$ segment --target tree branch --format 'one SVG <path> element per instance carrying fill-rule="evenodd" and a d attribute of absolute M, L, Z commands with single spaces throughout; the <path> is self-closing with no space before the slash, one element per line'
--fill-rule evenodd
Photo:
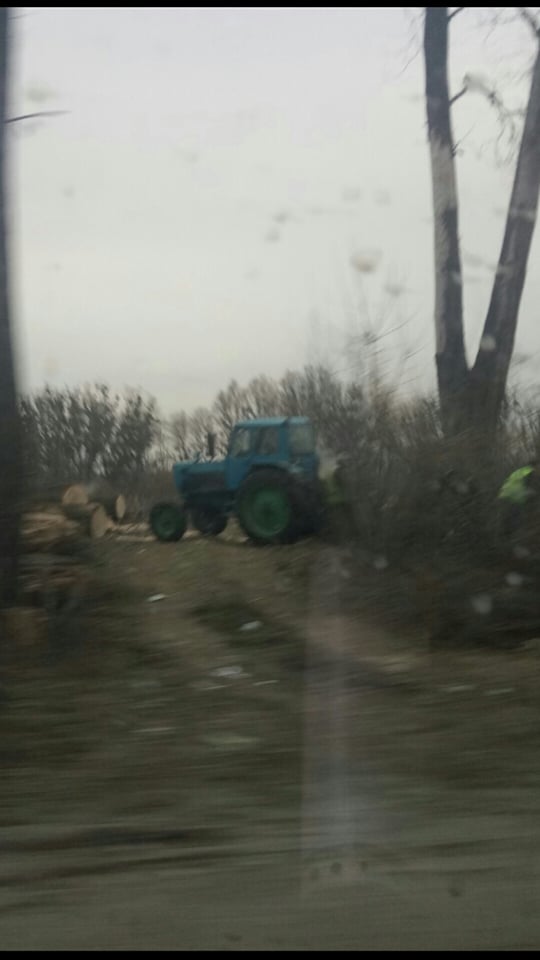
<path fill-rule="evenodd" d="M 500 123 L 501 131 L 498 140 L 506 133 L 510 145 L 516 142 L 518 137 L 518 119 L 523 119 L 525 113 L 520 109 L 511 110 L 506 107 L 501 97 L 495 88 L 490 85 L 483 77 L 467 74 L 463 80 L 464 87 L 472 93 L 478 93 L 484 96 L 490 105 L 497 112 Z"/>
<path fill-rule="evenodd" d="M 6 118 L 4 122 L 6 123 L 11 123 L 34 118 L 53 116 L 66 115 L 69 111 L 58 110 L 54 111 L 41 111 L 18 116 L 11 118 Z"/>
<path fill-rule="evenodd" d="M 449 100 L 449 105 L 451 106 L 452 105 L 464 95 L 468 90 L 467 86 L 464 86 L 461 91 Z"/>
<path fill-rule="evenodd" d="M 540 23 L 532 12 L 528 8 L 522 7 L 517 7 L 518 11 L 521 17 L 528 25 L 532 31 L 536 39 L 540 39 Z"/>

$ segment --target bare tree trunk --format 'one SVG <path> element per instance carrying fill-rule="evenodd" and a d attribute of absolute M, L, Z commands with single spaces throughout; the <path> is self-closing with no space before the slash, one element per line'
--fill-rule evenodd
<path fill-rule="evenodd" d="M 476 421 L 481 419 L 488 431 L 496 428 L 505 396 L 507 378 L 513 351 L 520 304 L 525 281 L 529 254 L 536 222 L 540 182 L 540 44 L 533 70 L 525 121 L 501 251 L 479 349 L 471 375 L 470 405 Z"/>
<path fill-rule="evenodd" d="M 427 121 L 431 160 L 434 224 L 436 358 L 441 415 L 445 432 L 452 434 L 465 427 L 464 403 L 468 374 L 463 331 L 462 279 L 458 226 L 458 203 L 448 81 L 448 8 L 427 7 L 425 14 L 424 43 Z"/>
<path fill-rule="evenodd" d="M 9 8 L 3 6 L 0 10 L 0 609 L 10 606 L 14 603 L 17 591 L 17 568 L 19 539 L 20 447 L 14 360 L 10 318 L 10 306 L 7 245 L 6 200 L 6 158 L 5 129 L 8 77 L 9 73 L 8 50 Z"/>

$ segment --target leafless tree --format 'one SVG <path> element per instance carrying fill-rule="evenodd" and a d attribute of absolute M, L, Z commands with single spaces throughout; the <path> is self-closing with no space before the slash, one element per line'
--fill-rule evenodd
<path fill-rule="evenodd" d="M 181 411 L 171 417 L 168 424 L 168 430 L 172 452 L 177 459 L 185 461 L 191 459 L 192 453 L 189 416 L 185 411 Z"/>
<path fill-rule="evenodd" d="M 245 392 L 245 404 L 250 416 L 255 417 L 267 417 L 276 416 L 281 414 L 280 403 L 280 392 L 277 383 L 266 376 L 258 376 L 250 381 L 247 386 Z"/>
<path fill-rule="evenodd" d="M 448 81 L 449 23 L 464 8 L 429 7 L 425 9 L 424 46 L 427 121 L 431 161 L 434 219 L 436 359 L 441 412 L 445 433 L 449 436 L 473 427 L 490 436 L 496 428 L 503 406 L 531 244 L 536 221 L 540 179 L 540 20 L 527 8 L 516 9 L 532 35 L 536 50 L 503 239 L 488 309 L 474 364 L 468 365 L 465 348 L 462 288 L 463 284 L 459 237 L 459 210 L 455 162 L 456 151 L 451 118 L 451 106 L 479 82 L 466 76 L 462 89 L 452 97 Z M 497 109 L 501 100 L 486 87 L 482 90 Z"/>
<path fill-rule="evenodd" d="M 246 402 L 245 390 L 233 379 L 226 388 L 218 393 L 214 403 L 213 409 L 218 437 L 218 446 L 224 452 L 226 448 L 227 441 L 232 428 L 235 423 L 249 415 Z"/>
<path fill-rule="evenodd" d="M 159 426 L 155 402 L 152 398 L 146 398 L 136 391 L 128 391 L 124 397 L 112 393 L 106 385 L 97 384 L 92 388 L 59 390 L 46 387 L 34 396 L 21 399 L 19 406 L 25 469 L 25 480 L 32 482 L 34 486 L 88 481 L 96 477 L 103 477 L 129 485 L 133 478 L 145 467 L 152 449 L 159 440 Z"/>
<path fill-rule="evenodd" d="M 214 431 L 214 419 L 211 411 L 204 407 L 198 407 L 194 411 L 189 420 L 189 431 L 191 443 L 192 455 L 196 454 L 204 458 L 207 453 L 208 435 Z"/>

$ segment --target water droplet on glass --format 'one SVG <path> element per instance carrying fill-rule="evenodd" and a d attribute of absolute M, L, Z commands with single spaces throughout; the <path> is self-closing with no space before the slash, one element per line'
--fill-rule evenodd
<path fill-rule="evenodd" d="M 506 582 L 509 586 L 518 587 L 522 585 L 524 581 L 524 577 L 520 573 L 514 572 L 509 572 L 505 578 Z"/>
<path fill-rule="evenodd" d="M 491 597 L 487 594 L 479 594 L 471 598 L 471 604 L 475 612 L 481 615 L 488 615 L 493 610 L 493 603 Z"/>

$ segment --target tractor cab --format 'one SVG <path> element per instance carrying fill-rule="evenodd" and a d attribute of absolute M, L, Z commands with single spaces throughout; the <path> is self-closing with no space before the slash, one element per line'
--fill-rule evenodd
<path fill-rule="evenodd" d="M 309 477 L 317 476 L 318 458 L 316 451 L 315 433 L 311 424 L 307 418 L 293 417 L 295 418 L 272 418 L 240 422 L 234 428 L 231 435 L 226 463 L 227 488 L 235 491 L 252 470 L 272 466 Z"/>
<path fill-rule="evenodd" d="M 225 529 L 229 516 L 234 515 L 242 528 L 250 538 L 262 543 L 288 542 L 301 534 L 315 529 L 320 512 L 319 460 L 314 430 L 306 417 L 276 417 L 242 421 L 236 424 L 231 433 L 226 457 L 222 460 L 210 459 L 175 463 L 172 475 L 183 504 L 157 503 L 151 512 L 150 524 L 157 537 L 163 540 L 179 540 L 186 530 L 188 513 L 196 529 L 207 535 L 217 535 Z M 214 441 L 210 436 L 208 455 L 213 456 Z"/>

